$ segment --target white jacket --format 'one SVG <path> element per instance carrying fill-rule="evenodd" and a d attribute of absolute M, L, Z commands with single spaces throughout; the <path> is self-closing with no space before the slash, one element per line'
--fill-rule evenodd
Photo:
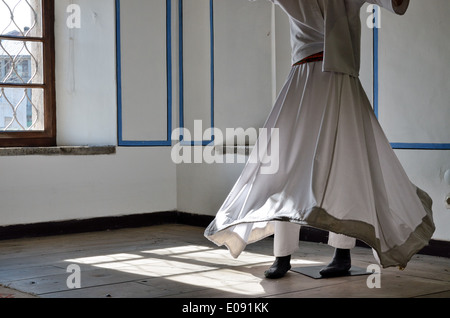
<path fill-rule="evenodd" d="M 394 5 L 395 0 L 268 0 L 278 5 L 286 12 L 290 19 L 291 28 L 292 62 L 295 63 L 317 52 L 324 51 L 323 71 L 338 72 L 358 77 L 360 68 L 361 34 L 361 25 L 360 12 L 362 5 L 366 2 L 378 5 L 394 13 L 404 15 L 409 5 L 409 0 L 405 0 L 398 6 Z"/>

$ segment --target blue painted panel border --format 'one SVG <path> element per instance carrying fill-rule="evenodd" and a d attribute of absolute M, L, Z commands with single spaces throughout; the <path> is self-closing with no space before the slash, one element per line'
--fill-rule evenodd
<path fill-rule="evenodd" d="M 378 119 L 379 115 L 379 109 L 378 111 L 379 101 L 378 99 L 379 95 L 379 60 L 379 29 L 375 27 L 373 29 L 373 51 L 374 49 L 373 56 L 373 106 L 375 114 Z"/>
<path fill-rule="evenodd" d="M 184 101 L 184 57 L 183 42 L 184 38 L 183 36 L 184 32 L 183 27 L 183 0 L 179 0 L 179 51 L 179 115 L 180 139 L 181 145 L 202 146 L 210 145 L 214 140 L 214 135 L 212 135 L 210 140 L 194 141 L 183 141 L 184 137 L 183 130 L 185 126 L 184 117 L 185 112 Z M 214 60 L 215 56 L 214 45 L 214 4 L 213 0 L 209 0 L 210 26 L 210 54 L 211 64 L 210 68 L 211 80 L 210 88 L 211 92 L 211 108 L 210 106 L 211 114 L 211 128 L 214 129 L 215 125 L 215 97 L 214 92 L 215 86 L 214 81 L 215 73 Z"/>
<path fill-rule="evenodd" d="M 380 30 L 375 26 L 373 29 L 373 50 L 374 48 L 373 57 L 373 79 L 374 83 L 373 88 L 374 99 L 373 102 L 374 111 L 378 119 L 379 116 L 379 34 Z M 450 150 L 450 143 L 409 143 L 395 142 L 391 142 L 392 149 L 417 150 Z M 380 10 L 379 6 L 376 10 Z"/>
<path fill-rule="evenodd" d="M 167 74 L 167 140 L 148 140 L 144 141 L 130 140 L 123 140 L 123 126 L 122 117 L 123 113 L 122 102 L 122 83 L 121 72 L 122 68 L 121 57 L 121 25 L 120 8 L 121 0 L 116 0 L 116 45 L 117 91 L 118 113 L 118 146 L 139 147 L 164 146 L 171 146 L 172 144 L 171 138 L 172 126 L 172 44 L 171 46 L 172 38 L 172 29 L 171 25 L 172 21 L 171 17 L 172 13 L 172 9 L 171 0 L 166 0 L 166 52 Z"/>

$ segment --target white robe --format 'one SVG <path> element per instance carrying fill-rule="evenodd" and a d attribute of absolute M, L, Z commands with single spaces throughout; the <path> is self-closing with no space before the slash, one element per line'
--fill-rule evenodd
<path fill-rule="evenodd" d="M 269 131 L 277 129 L 280 138 L 260 138 L 241 174 L 213 221 L 205 231 L 205 236 L 219 246 L 226 245 L 233 257 L 238 257 L 247 244 L 260 240 L 274 233 L 274 221 L 284 221 L 317 228 L 359 239 L 373 248 L 383 267 L 398 266 L 405 267 L 413 255 L 427 245 L 435 229 L 431 209 L 432 201 L 428 195 L 411 183 L 390 145 L 375 115 L 358 77 L 359 65 L 360 22 L 359 12 L 364 0 L 273 0 L 290 16 L 293 53 L 293 62 L 324 49 L 325 60 L 293 67 L 264 126 Z M 278 153 L 279 169 L 272 173 L 264 173 L 266 157 L 260 157 L 261 149 L 273 157 L 272 149 Z M 394 9 L 390 0 L 369 0 L 401 15 L 407 6 Z"/>
<path fill-rule="evenodd" d="M 343 73 L 359 77 L 360 63 L 361 29 L 360 12 L 362 5 L 366 2 L 378 5 L 394 13 L 405 14 L 410 0 L 404 0 L 400 7 L 394 7 L 392 0 L 340 0 L 336 1 L 320 0 L 305 1 L 299 0 L 269 0 L 282 8 L 290 18 L 292 51 L 292 60 L 293 64 L 317 52 L 317 48 L 325 52 L 323 70 Z"/>

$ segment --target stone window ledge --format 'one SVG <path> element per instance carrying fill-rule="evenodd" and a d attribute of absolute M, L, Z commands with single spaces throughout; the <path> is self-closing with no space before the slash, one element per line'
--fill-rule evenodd
<path fill-rule="evenodd" d="M 110 155 L 116 153 L 116 146 L 58 146 L 56 147 L 22 147 L 0 148 L 0 157 L 5 156 L 28 156 L 32 155 L 51 156 L 78 156 L 101 155 Z"/>

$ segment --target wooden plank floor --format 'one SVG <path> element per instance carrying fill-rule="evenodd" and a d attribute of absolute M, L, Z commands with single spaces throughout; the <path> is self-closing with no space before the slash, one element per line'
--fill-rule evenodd
<path fill-rule="evenodd" d="M 150 227 L 49 237 L 1 241 L 0 246 L 0 297 L 7 298 L 37 297 L 42 298 L 232 298 L 274 297 L 279 298 L 338 298 L 436 297 L 445 298 L 450 297 L 450 259 L 430 256 L 416 255 L 404 272 L 394 268 L 382 269 L 380 277 L 381 288 L 371 288 L 367 286 L 368 275 L 325 279 L 316 279 L 291 271 L 281 280 L 269 280 L 264 278 L 263 273 L 273 262 L 272 249 L 272 238 L 250 245 L 238 259 L 233 259 L 226 249 L 217 247 L 203 237 L 203 228 L 181 225 L 163 225 Z M 300 242 L 300 247 L 292 262 L 294 267 L 325 265 L 329 261 L 334 249 L 324 244 Z M 376 262 L 370 249 L 358 247 L 352 251 L 353 264 L 363 269 Z M 68 281 L 73 282 L 67 268 L 72 264 L 79 266 L 81 288 L 68 288 Z"/>

